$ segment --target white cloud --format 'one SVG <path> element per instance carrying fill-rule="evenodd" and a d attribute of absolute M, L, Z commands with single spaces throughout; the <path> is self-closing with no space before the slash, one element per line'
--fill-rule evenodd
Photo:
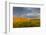
<path fill-rule="evenodd" d="M 28 13 L 26 14 L 22 14 L 21 17 L 32 16 L 38 16 L 39 18 L 40 14 L 38 13 L 36 14 L 32 13 Z"/>

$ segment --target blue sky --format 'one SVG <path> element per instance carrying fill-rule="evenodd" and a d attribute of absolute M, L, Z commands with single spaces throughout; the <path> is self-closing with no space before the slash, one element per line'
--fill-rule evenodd
<path fill-rule="evenodd" d="M 26 17 L 31 18 L 40 17 L 40 8 L 36 8 L 26 7 L 13 7 L 13 16 L 22 17 Z"/>

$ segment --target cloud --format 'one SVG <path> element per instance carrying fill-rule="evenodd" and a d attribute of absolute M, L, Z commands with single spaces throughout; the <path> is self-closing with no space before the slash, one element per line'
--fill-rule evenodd
<path fill-rule="evenodd" d="M 13 14 L 14 16 L 25 17 L 34 17 L 32 16 L 37 17 L 35 16 L 39 17 L 40 15 L 40 8 L 36 8 L 26 7 L 13 7 Z"/>

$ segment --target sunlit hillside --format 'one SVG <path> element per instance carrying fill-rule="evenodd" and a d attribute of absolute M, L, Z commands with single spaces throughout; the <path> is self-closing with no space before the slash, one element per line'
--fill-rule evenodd
<path fill-rule="evenodd" d="M 20 27 L 39 27 L 40 25 L 40 19 L 34 19 L 21 17 L 15 17 L 14 15 L 13 20 L 13 28 Z"/>
<path fill-rule="evenodd" d="M 29 18 L 24 18 L 20 17 L 22 18 L 16 17 L 15 18 L 14 16 L 13 21 L 18 22 L 30 21 L 29 20 L 31 21 L 33 19 Z"/>

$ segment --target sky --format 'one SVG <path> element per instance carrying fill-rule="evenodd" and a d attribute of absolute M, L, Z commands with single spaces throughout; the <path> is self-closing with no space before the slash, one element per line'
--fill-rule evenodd
<path fill-rule="evenodd" d="M 40 8 L 36 8 L 26 7 L 13 7 L 13 16 L 19 17 L 23 17 L 32 18 L 39 18 L 40 16 Z"/>

